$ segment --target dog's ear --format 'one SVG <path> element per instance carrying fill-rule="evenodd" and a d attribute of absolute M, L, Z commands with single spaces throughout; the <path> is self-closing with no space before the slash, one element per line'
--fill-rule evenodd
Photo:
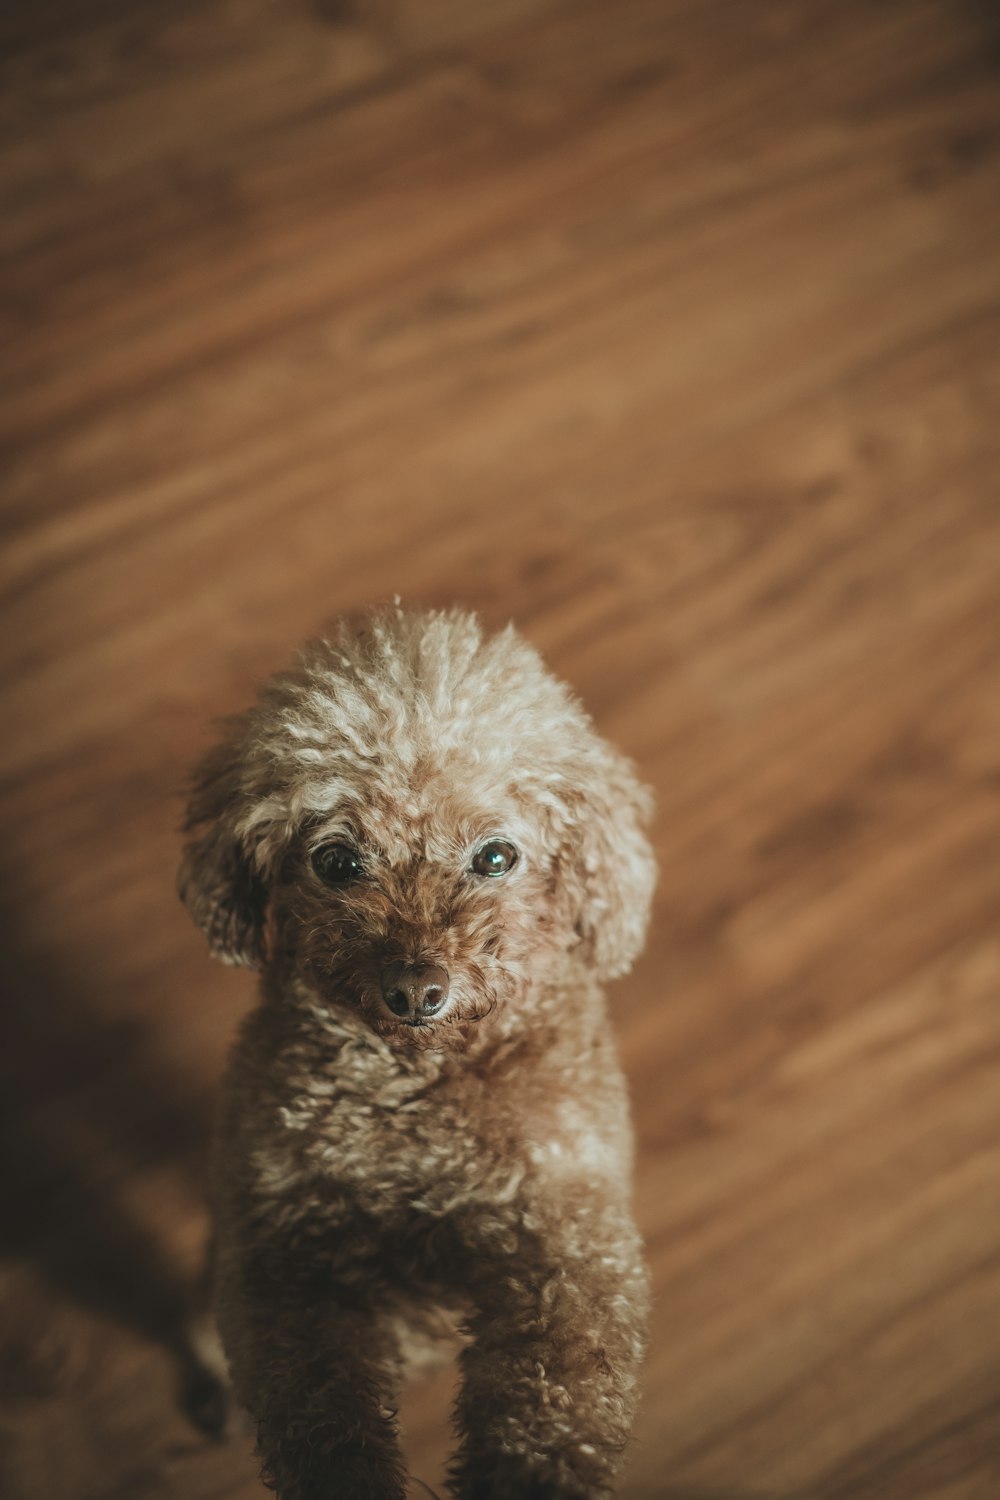
<path fill-rule="evenodd" d="M 629 761 L 605 742 L 598 742 L 597 753 L 583 766 L 572 797 L 573 823 L 560 860 L 572 908 L 574 927 L 588 962 L 602 979 L 611 979 L 627 972 L 642 948 L 657 874 L 653 854 L 646 832 L 652 813 L 652 794 L 640 783 Z"/>
<path fill-rule="evenodd" d="M 195 774 L 183 830 L 189 835 L 184 848 L 178 879 L 179 895 L 207 939 L 214 955 L 229 964 L 260 968 L 264 961 L 268 887 L 266 879 L 255 863 L 253 846 L 240 831 L 241 785 L 240 721 L 234 721 L 229 738 L 206 755 Z"/>

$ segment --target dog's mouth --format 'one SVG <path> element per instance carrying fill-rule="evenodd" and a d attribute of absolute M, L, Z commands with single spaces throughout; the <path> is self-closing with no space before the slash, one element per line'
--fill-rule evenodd
<path fill-rule="evenodd" d="M 408 1015 L 400 1016 L 392 1013 L 383 1005 L 381 1009 L 381 1018 L 392 1026 L 411 1031 L 430 1030 L 440 1023 L 447 1021 L 453 1007 L 447 1002 L 432 1014 L 424 1015 Z"/>

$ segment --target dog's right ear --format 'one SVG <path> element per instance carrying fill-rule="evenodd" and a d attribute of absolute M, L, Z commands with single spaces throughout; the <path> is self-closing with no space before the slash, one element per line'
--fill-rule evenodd
<path fill-rule="evenodd" d="M 210 752 L 196 771 L 183 830 L 190 836 L 184 848 L 178 879 L 179 895 L 207 939 L 213 954 L 228 964 L 260 968 L 264 961 L 268 888 L 266 879 L 255 865 L 253 848 L 238 828 L 241 805 L 240 764 L 240 736 L 238 731 Z"/>

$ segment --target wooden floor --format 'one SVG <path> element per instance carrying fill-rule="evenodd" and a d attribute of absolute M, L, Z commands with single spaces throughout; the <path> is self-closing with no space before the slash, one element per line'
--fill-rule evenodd
<path fill-rule="evenodd" d="M 5 1120 L 0 1215 L 0 1492 L 10 1500 L 249 1500 L 260 1493 L 247 1442 L 207 1445 L 179 1411 L 174 1320 L 204 1239 L 204 1151 L 220 1063 L 253 981 L 213 966 L 173 895 L 180 785 L 216 717 L 243 705 L 254 683 L 329 615 L 385 597 L 475 605 L 491 623 L 515 617 L 657 788 L 661 885 L 648 955 L 613 996 L 641 1141 L 637 1205 L 656 1279 L 656 1314 L 643 1413 L 623 1500 L 998 1500 L 1000 1476 L 1000 12 L 982 0 L 144 0 L 11 0 L 0 15 L 0 417 L 4 432 L 2 858 L 5 909 L 0 1108 Z M 447 1384 L 411 1399 L 407 1438 L 415 1475 L 439 1486 Z"/>

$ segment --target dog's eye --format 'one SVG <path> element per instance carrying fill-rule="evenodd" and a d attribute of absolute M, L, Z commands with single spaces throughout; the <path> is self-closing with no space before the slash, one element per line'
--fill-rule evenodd
<path fill-rule="evenodd" d="M 487 842 L 477 850 L 472 860 L 471 869 L 475 874 L 485 877 L 495 877 L 504 875 L 514 866 L 518 858 L 518 853 L 515 847 L 507 841 L 498 839 Z"/>
<path fill-rule="evenodd" d="M 327 885 L 342 885 L 357 879 L 364 871 L 357 851 L 346 843 L 329 843 L 320 846 L 314 851 L 311 857 L 313 869 L 319 878 Z"/>

